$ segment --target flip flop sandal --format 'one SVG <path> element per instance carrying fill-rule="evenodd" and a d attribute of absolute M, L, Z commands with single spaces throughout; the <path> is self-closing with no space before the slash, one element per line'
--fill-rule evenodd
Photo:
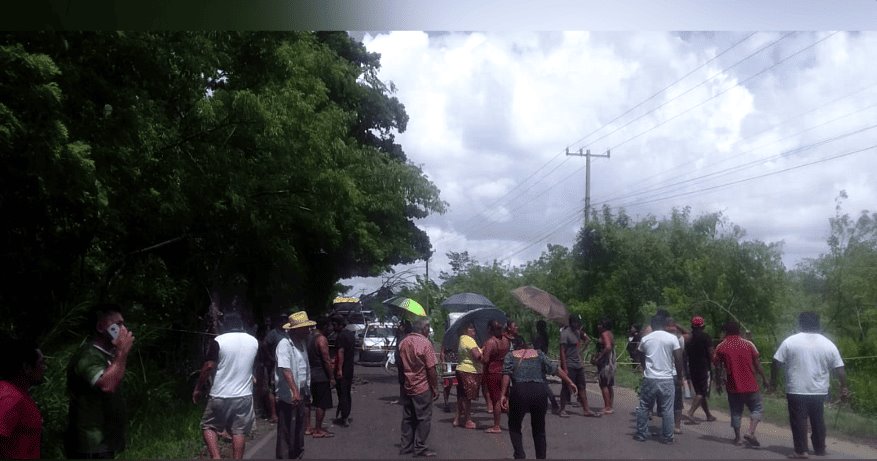
<path fill-rule="evenodd" d="M 613 414 L 614 412 L 613 408 L 608 410 L 605 410 L 601 413 L 605 415 Z"/>
<path fill-rule="evenodd" d="M 601 414 L 599 413 L 590 412 L 588 413 L 583 414 L 584 417 L 588 417 L 597 418 L 601 417 Z"/>
<path fill-rule="evenodd" d="M 314 433 L 312 429 L 309 428 L 304 431 L 305 436 L 306 435 L 313 435 Z"/>
<path fill-rule="evenodd" d="M 335 434 L 331 432 L 325 431 L 321 432 L 311 434 L 313 438 L 331 438 L 335 436 Z"/>
<path fill-rule="evenodd" d="M 470 420 L 471 421 L 466 422 L 466 423 L 464 427 L 467 429 L 476 429 L 477 427 L 475 422 Z"/>
<path fill-rule="evenodd" d="M 485 433 L 498 434 L 502 432 L 502 430 L 501 429 L 489 428 L 484 431 Z"/>

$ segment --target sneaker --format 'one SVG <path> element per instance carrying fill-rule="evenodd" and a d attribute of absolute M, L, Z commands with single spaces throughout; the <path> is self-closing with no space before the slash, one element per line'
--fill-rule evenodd
<path fill-rule="evenodd" d="M 414 457 L 434 457 L 438 456 L 436 452 L 427 450 L 419 453 L 415 453 Z"/>
<path fill-rule="evenodd" d="M 641 442 L 645 442 L 647 439 L 647 438 L 639 434 L 635 434 L 633 437 L 634 440 Z"/>
<path fill-rule="evenodd" d="M 562 410 L 558 412 L 557 415 L 563 418 L 568 418 L 571 416 L 564 410 Z"/>
<path fill-rule="evenodd" d="M 673 445 L 674 443 L 674 439 L 672 438 L 662 438 L 660 441 L 660 443 L 667 445 Z"/>

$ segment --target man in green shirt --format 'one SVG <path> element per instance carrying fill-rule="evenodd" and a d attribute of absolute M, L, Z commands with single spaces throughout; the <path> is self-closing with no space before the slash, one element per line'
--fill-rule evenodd
<path fill-rule="evenodd" d="M 120 307 L 114 304 L 104 304 L 96 307 L 93 314 L 95 333 L 71 358 L 67 371 L 67 387 L 70 400 L 66 444 L 67 458 L 84 459 L 109 459 L 125 449 L 125 430 L 127 426 L 126 406 L 120 389 L 125 372 L 127 359 L 135 338 L 125 326 Z"/>

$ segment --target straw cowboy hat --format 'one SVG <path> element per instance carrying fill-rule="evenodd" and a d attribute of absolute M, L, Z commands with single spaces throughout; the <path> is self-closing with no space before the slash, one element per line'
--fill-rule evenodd
<path fill-rule="evenodd" d="M 283 325 L 282 328 L 287 330 L 305 327 L 308 327 L 316 325 L 316 322 L 309 320 L 306 311 L 299 311 L 291 314 L 288 318 L 289 322 Z"/>

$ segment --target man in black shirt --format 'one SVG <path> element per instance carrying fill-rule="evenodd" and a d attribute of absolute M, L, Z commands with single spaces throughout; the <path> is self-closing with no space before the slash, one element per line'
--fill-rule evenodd
<path fill-rule="evenodd" d="M 336 416 L 332 423 L 343 428 L 349 426 L 351 420 L 349 416 L 352 408 L 352 399 L 351 392 L 354 370 L 354 355 L 355 339 L 353 331 L 346 329 L 346 321 L 343 316 L 337 315 L 331 318 L 333 328 L 336 333 L 336 353 L 335 366 L 336 390 L 338 398 L 338 404 Z"/>
<path fill-rule="evenodd" d="M 699 406 L 703 408 L 707 421 L 715 421 L 715 417 L 711 413 L 708 406 L 708 402 L 711 366 L 713 353 L 712 339 L 704 330 L 705 322 L 702 316 L 694 316 L 691 321 L 692 330 L 685 342 L 685 347 L 688 358 L 691 382 L 696 394 L 686 416 L 689 424 L 695 424 L 694 413 Z"/>

